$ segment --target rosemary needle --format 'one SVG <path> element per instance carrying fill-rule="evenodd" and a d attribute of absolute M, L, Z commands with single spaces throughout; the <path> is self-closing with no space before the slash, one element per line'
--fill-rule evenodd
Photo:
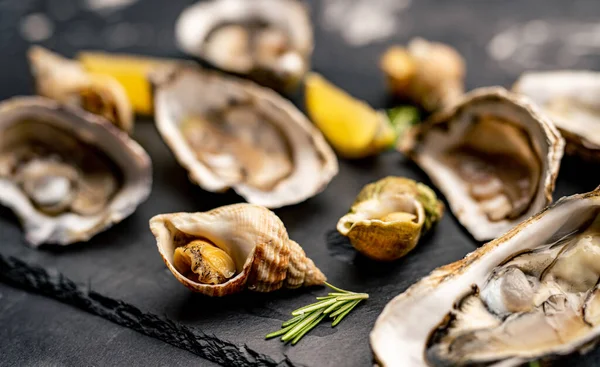
<path fill-rule="evenodd" d="M 307 314 L 301 314 L 303 315 L 299 315 L 282 323 L 282 327 L 286 327 L 287 326 L 295 323 L 302 320 L 303 319 L 309 315 Z"/>
<path fill-rule="evenodd" d="M 287 341 L 291 339 L 297 335 L 305 326 L 309 324 L 313 321 L 319 316 L 321 312 L 317 312 L 313 313 L 305 319 L 297 324 L 280 339 L 283 341 Z"/>
<path fill-rule="evenodd" d="M 323 311 L 324 314 L 328 314 L 337 309 L 341 306 L 347 302 L 351 302 L 350 301 L 344 300 L 338 300 L 337 302 L 333 304 Z"/>
<path fill-rule="evenodd" d="M 324 283 L 334 291 L 330 293 L 326 296 L 316 297 L 318 302 L 304 306 L 292 312 L 292 318 L 282 323 L 281 329 L 267 335 L 266 340 L 278 336 L 283 335 L 281 339 L 284 342 L 290 342 L 294 345 L 306 334 L 315 327 L 327 316 L 333 319 L 332 326 L 335 326 L 362 301 L 369 298 L 368 294 L 352 292 L 338 288 L 328 283 Z"/>
<path fill-rule="evenodd" d="M 350 301 L 350 302 L 337 310 L 329 315 L 332 318 L 344 312 L 353 305 L 355 301 L 354 302 Z"/>
<path fill-rule="evenodd" d="M 325 314 L 321 314 L 316 320 L 303 330 L 293 339 L 291 344 L 294 345 L 307 333 L 319 323 L 321 322 L 326 315 Z"/>
<path fill-rule="evenodd" d="M 290 325 L 288 326 L 283 328 L 278 331 L 274 332 L 271 333 L 266 336 L 265 339 L 270 339 L 277 336 L 284 334 L 285 334 L 292 329 L 295 325 Z"/>
<path fill-rule="evenodd" d="M 332 327 L 336 326 L 357 304 L 361 301 L 355 301 L 347 310 L 338 315 L 335 319 L 332 324 Z"/>
<path fill-rule="evenodd" d="M 295 316 L 300 315 L 307 312 L 314 311 L 321 308 L 324 308 L 338 301 L 335 297 L 331 299 L 327 300 L 315 303 L 316 304 L 309 305 L 298 309 L 292 312 L 292 315 Z"/>

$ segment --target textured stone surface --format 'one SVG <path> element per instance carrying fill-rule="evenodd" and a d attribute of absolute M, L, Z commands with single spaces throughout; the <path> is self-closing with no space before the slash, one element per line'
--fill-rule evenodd
<path fill-rule="evenodd" d="M 193 365 L 218 366 L 195 355 L 152 338 L 147 337 L 129 329 L 118 326 L 108 321 L 47 298 L 20 290 L 0 283 L 0 322 L 3 326 L 0 330 L 0 366 L 99 366 L 135 365 L 158 366 L 188 366 Z"/>
<path fill-rule="evenodd" d="M 154 164 L 154 185 L 151 197 L 134 215 L 88 242 L 67 247 L 43 247 L 36 251 L 25 244 L 18 222 L 8 210 L 0 210 L 0 278 L 73 305 L 127 327 L 185 349 L 218 363 L 238 365 L 308 365 L 312 366 L 369 365 L 372 359 L 368 343 L 368 334 L 378 314 L 389 300 L 436 267 L 458 259 L 476 248 L 476 244 L 448 212 L 437 228 L 408 256 L 392 264 L 377 264 L 354 253 L 347 241 L 335 232 L 335 223 L 345 213 L 362 185 L 389 175 L 399 175 L 430 183 L 423 173 L 397 153 L 388 153 L 376 158 L 350 162 L 340 161 L 340 173 L 323 193 L 301 204 L 276 211 L 288 228 L 291 237 L 298 242 L 335 285 L 357 291 L 367 292 L 372 296 L 335 329 L 323 324 L 310 333 L 296 347 L 285 346 L 276 340 L 264 341 L 264 335 L 277 329 L 293 309 L 310 302 L 327 291 L 321 288 L 278 292 L 266 295 L 246 293 L 222 299 L 212 299 L 191 293 L 171 276 L 157 253 L 154 239 L 148 228 L 148 221 L 154 214 L 178 211 L 202 211 L 243 200 L 234 194 L 211 194 L 189 183 L 186 172 L 179 167 L 149 120 L 139 120 L 133 137 L 149 152 Z M 585 21 L 597 18 L 599 10 L 593 0 L 571 2 L 537 0 L 525 3 L 516 0 L 497 2 L 428 0 L 415 2 L 402 15 L 403 29 L 392 39 L 358 49 L 343 44 L 340 36 L 317 27 L 314 68 L 345 89 L 379 108 L 387 104 L 382 78 L 377 68 L 377 59 L 386 46 L 419 35 L 453 44 L 466 56 L 468 67 L 468 88 L 494 84 L 509 85 L 519 74 L 513 69 L 506 69 L 487 55 L 486 47 L 495 34 L 512 24 L 523 24 L 533 19 Z M 172 24 L 180 9 L 191 1 L 169 1 L 149 0 L 139 2 L 119 12 L 107 15 L 81 10 L 70 20 L 56 23 L 54 36 L 42 44 L 71 56 L 79 48 L 107 48 L 111 50 L 177 56 L 172 37 Z M 17 36 L 17 22 L 0 35 L 3 46 L 7 57 L 0 58 L 0 97 L 31 93 L 31 81 L 23 58 L 27 45 Z M 600 183 L 600 172 L 575 158 L 566 158 L 563 163 L 555 197 L 591 190 Z M 153 36 L 148 42 L 126 47 L 109 36 L 119 21 L 144 30 Z M 45 10 L 45 2 L 30 1 L 23 13 Z M 572 364 L 593 365 L 595 358 L 573 359 Z M 92 36 L 74 39 L 75 29 Z M 313 10 L 320 10 L 320 3 L 313 2 Z M 315 21 L 319 23 L 321 16 L 315 11 Z M 10 14 L 0 9 L 0 15 Z"/>

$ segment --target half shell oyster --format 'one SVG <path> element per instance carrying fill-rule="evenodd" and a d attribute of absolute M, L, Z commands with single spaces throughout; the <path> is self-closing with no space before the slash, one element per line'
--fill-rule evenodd
<path fill-rule="evenodd" d="M 133 110 L 124 88 L 117 80 L 110 76 L 87 72 L 79 62 L 65 58 L 40 46 L 32 46 L 27 53 L 32 73 L 35 79 L 37 93 L 42 96 L 50 98 L 62 103 L 80 107 L 92 113 L 102 116 L 123 130 L 129 133 L 133 130 Z"/>
<path fill-rule="evenodd" d="M 0 103 L 0 203 L 12 209 L 21 221 L 25 231 L 27 241 L 36 246 L 45 243 L 66 245 L 75 242 L 87 240 L 97 233 L 129 216 L 150 193 L 152 180 L 150 158 L 139 145 L 104 119 L 41 97 L 17 97 Z"/>
<path fill-rule="evenodd" d="M 564 141 L 549 119 L 525 98 L 511 93 L 501 88 L 481 88 L 469 93 L 453 108 L 437 114 L 424 123 L 413 128 L 401 140 L 398 147 L 421 167 L 445 196 L 453 213 L 465 228 L 479 241 L 488 240 L 504 233 L 518 223 L 534 214 L 550 203 L 564 148 Z"/>
<path fill-rule="evenodd" d="M 323 284 L 326 278 L 308 257 L 297 243 L 290 239 L 282 222 L 274 213 L 263 207 L 250 204 L 234 204 L 214 209 L 204 213 L 177 213 L 157 215 L 150 220 L 150 228 L 156 238 L 159 252 L 168 268 L 179 281 L 191 290 L 211 296 L 223 296 L 239 292 L 245 289 L 260 292 L 269 292 L 282 288 L 293 288 Z"/>
<path fill-rule="evenodd" d="M 349 212 L 338 221 L 337 229 L 340 234 L 348 237 L 355 249 L 367 256 L 376 260 L 385 261 L 395 260 L 403 256 L 416 246 L 422 234 L 426 232 L 441 219 L 444 207 L 442 202 L 438 200 L 434 192 L 425 185 L 406 178 L 390 176 L 365 186 L 358 195 Z"/>
<path fill-rule="evenodd" d="M 213 0 L 195 4 L 182 12 L 176 24 L 176 38 L 181 48 L 188 53 L 199 57 L 223 70 L 247 76 L 262 84 L 278 89 L 286 89 L 295 86 L 309 68 L 310 59 L 313 49 L 313 32 L 307 9 L 299 0 Z"/>
<path fill-rule="evenodd" d="M 522 75 L 513 87 L 513 91 L 526 95 L 540 106 L 548 114 L 567 142 L 565 150 L 570 154 L 576 154 L 589 159 L 600 160 L 600 73 L 591 71 L 555 71 L 551 72 L 528 72 Z"/>
<path fill-rule="evenodd" d="M 181 165 L 188 170 L 190 179 L 208 191 L 219 192 L 232 188 L 249 202 L 272 208 L 298 203 L 322 191 L 339 169 L 335 155 L 320 133 L 301 112 L 275 92 L 252 83 L 201 69 L 182 68 L 163 70 L 164 74 L 159 76 L 155 96 L 155 112 L 158 131 Z"/>
<path fill-rule="evenodd" d="M 380 315 L 370 336 L 371 344 L 377 360 L 383 366 L 449 366 L 472 365 L 515 366 L 534 360 L 569 354 L 592 344 L 600 335 L 600 217 L 600 187 L 592 192 L 561 199 L 554 205 L 519 225 L 501 237 L 483 246 L 461 260 L 437 269 L 391 301 Z"/>

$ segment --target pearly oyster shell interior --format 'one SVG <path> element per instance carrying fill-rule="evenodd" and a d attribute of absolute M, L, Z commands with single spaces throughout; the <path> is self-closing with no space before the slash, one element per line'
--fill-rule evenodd
<path fill-rule="evenodd" d="M 40 46 L 32 46 L 27 53 L 32 73 L 35 79 L 37 93 L 42 96 L 50 98 L 59 102 L 80 107 L 92 113 L 102 116 L 126 132 L 131 133 L 133 129 L 133 110 L 124 88 L 117 80 L 109 76 L 91 73 L 85 70 L 79 62 L 65 58 Z"/>
<path fill-rule="evenodd" d="M 283 288 L 293 288 L 323 284 L 326 279 L 322 273 L 306 255 L 301 247 L 295 242 L 289 239 L 286 229 L 280 219 L 271 211 L 263 207 L 250 204 L 234 204 L 214 209 L 204 213 L 177 213 L 157 215 L 150 220 L 150 229 L 156 238 L 158 250 L 168 268 L 179 281 L 191 290 L 210 296 L 223 296 L 239 292 L 245 289 L 260 292 L 268 292 Z M 217 247 L 229 256 L 235 265 L 235 276 L 225 277 L 224 282 L 215 284 L 207 284 L 199 281 L 197 274 L 191 275 L 175 263 L 174 254 L 179 248 L 199 239 Z"/>
<path fill-rule="evenodd" d="M 271 208 L 275 208 L 300 202 L 322 191 L 338 170 L 337 158 L 319 131 L 291 103 L 272 91 L 249 82 L 200 69 L 184 68 L 167 70 L 158 77 L 155 97 L 156 125 L 163 139 L 173 152 L 180 164 L 188 170 L 190 179 L 208 191 L 219 192 L 232 188 L 249 202 Z"/>
<path fill-rule="evenodd" d="M 400 141 L 399 148 L 422 168 L 445 196 L 453 213 L 465 228 L 479 241 L 488 240 L 501 235 L 518 223 L 534 214 L 550 203 L 564 148 L 564 141 L 549 119 L 526 99 L 497 87 L 477 89 L 469 93 L 453 108 L 435 115 L 431 119 L 409 131 Z"/>
<path fill-rule="evenodd" d="M 600 335 L 600 291 L 598 285 L 600 271 L 600 187 L 592 192 L 561 199 L 554 205 L 519 225 L 503 236 L 483 246 L 459 261 L 437 269 L 391 301 L 381 313 L 370 336 L 372 348 L 379 363 L 383 366 L 459 366 L 463 365 L 516 366 L 534 360 L 572 353 L 592 344 Z"/>
<path fill-rule="evenodd" d="M 41 97 L 17 97 L 0 103 L 0 203 L 12 209 L 22 222 L 28 242 L 34 245 L 49 243 L 65 245 L 87 240 L 97 233 L 129 216 L 150 193 L 152 177 L 150 159 L 144 150 L 124 133 L 119 131 L 102 118 L 57 103 Z"/>
<path fill-rule="evenodd" d="M 310 59 L 313 49 L 313 32 L 307 9 L 299 0 L 213 0 L 198 3 L 184 10 L 177 21 L 176 28 L 176 37 L 180 46 L 185 52 L 199 57 L 223 70 L 249 76 L 257 82 L 278 89 L 285 89 L 296 86 L 310 66 Z"/>
<path fill-rule="evenodd" d="M 395 260 L 403 256 L 416 246 L 422 234 L 426 232 L 437 222 L 441 219 L 444 207 L 442 202 L 438 200 L 434 192 L 426 186 L 406 178 L 390 176 L 376 182 L 366 185 L 358 195 L 348 214 L 344 215 L 338 222 L 337 229 L 340 234 L 348 237 L 355 249 L 367 256 L 376 260 L 385 261 Z"/>
<path fill-rule="evenodd" d="M 600 160 L 600 73 L 592 71 L 566 71 L 534 72 L 527 72 L 520 77 L 513 87 L 513 91 L 527 96 L 539 105 L 547 113 L 566 140 L 566 152 L 572 154 L 577 154 L 589 159 Z"/>

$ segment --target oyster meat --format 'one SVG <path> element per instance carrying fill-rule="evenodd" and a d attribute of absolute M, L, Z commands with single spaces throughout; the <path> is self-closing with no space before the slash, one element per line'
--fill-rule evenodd
<path fill-rule="evenodd" d="M 193 291 L 212 296 L 223 296 L 243 291 L 245 289 L 260 292 L 268 292 L 283 288 L 292 288 L 323 284 L 326 278 L 308 257 L 297 243 L 290 239 L 282 222 L 274 213 L 263 207 L 250 204 L 233 204 L 202 213 L 177 213 L 157 215 L 150 220 L 150 229 L 156 238 L 158 250 L 165 263 L 176 279 Z"/>
<path fill-rule="evenodd" d="M 577 154 L 587 159 L 600 160 L 600 73 L 591 71 L 554 71 L 550 72 L 528 72 L 522 75 L 513 87 L 513 91 L 526 95 L 540 106 L 547 113 L 566 140 L 566 152 L 570 154 Z"/>
<path fill-rule="evenodd" d="M 401 99 L 417 104 L 425 110 L 430 112 L 448 107 L 458 100 L 464 93 L 465 61 L 455 49 L 448 45 L 435 42 L 430 42 L 421 38 L 415 38 L 409 42 L 408 47 L 394 46 L 390 47 L 381 57 L 380 66 L 387 78 L 388 87 L 392 94 Z"/>
<path fill-rule="evenodd" d="M 600 337 L 600 214 L 600 187 L 591 193 L 575 195 L 565 198 L 516 227 L 504 235 L 478 249 L 461 260 L 437 269 L 391 301 L 380 315 L 370 336 L 372 348 L 379 363 L 383 366 L 508 366 L 516 366 L 531 361 L 565 355 L 588 348 Z"/>
<path fill-rule="evenodd" d="M 433 225 L 441 219 L 444 207 L 442 202 L 438 200 L 434 192 L 425 185 L 406 178 L 391 176 L 365 186 L 358 195 L 349 213 L 344 216 L 338 221 L 337 228 L 339 233 L 349 238 L 355 249 L 367 256 L 376 260 L 387 261 L 395 260 L 403 256 L 415 247 L 422 234 L 429 230 Z"/>
<path fill-rule="evenodd" d="M 132 213 L 138 205 L 146 199 L 151 190 L 151 166 L 150 159 L 144 150 L 126 135 L 99 117 L 67 107 L 41 97 L 18 97 L 0 103 L 0 203 L 11 208 L 23 223 L 27 240 L 35 246 L 45 243 L 66 244 L 87 240 L 97 233 L 118 222 Z"/>
<path fill-rule="evenodd" d="M 308 69 L 313 48 L 313 37 L 312 28 L 307 9 L 299 0 L 213 0 L 195 4 L 182 12 L 176 24 L 176 38 L 181 48 L 186 52 L 201 58 L 223 70 L 247 76 L 262 84 L 278 89 L 286 89 L 296 86 Z"/>
<path fill-rule="evenodd" d="M 50 98 L 63 103 L 80 107 L 92 113 L 102 116 L 123 130 L 129 133 L 133 130 L 133 110 L 124 87 L 113 77 L 106 75 L 87 72 L 79 62 L 65 58 L 40 46 L 32 46 L 27 53 L 32 73 L 35 80 L 37 93 L 42 96 Z"/>
<path fill-rule="evenodd" d="M 164 70 L 158 77 L 155 99 L 156 122 L 159 132 L 182 166 L 187 169 L 192 180 L 208 191 L 219 192 L 232 188 L 249 202 L 273 208 L 294 204 L 305 200 L 323 190 L 338 170 L 337 159 L 319 131 L 291 103 L 272 91 L 249 82 L 199 69 L 181 68 Z"/>
<path fill-rule="evenodd" d="M 564 148 L 564 141 L 550 120 L 524 97 L 518 96 L 498 87 L 478 89 L 465 95 L 463 100 L 453 108 L 435 115 L 424 123 L 413 128 L 404 135 L 399 144 L 399 149 L 406 154 L 422 168 L 445 196 L 454 215 L 476 240 L 485 241 L 501 235 L 518 223 L 534 214 L 550 203 Z"/>

